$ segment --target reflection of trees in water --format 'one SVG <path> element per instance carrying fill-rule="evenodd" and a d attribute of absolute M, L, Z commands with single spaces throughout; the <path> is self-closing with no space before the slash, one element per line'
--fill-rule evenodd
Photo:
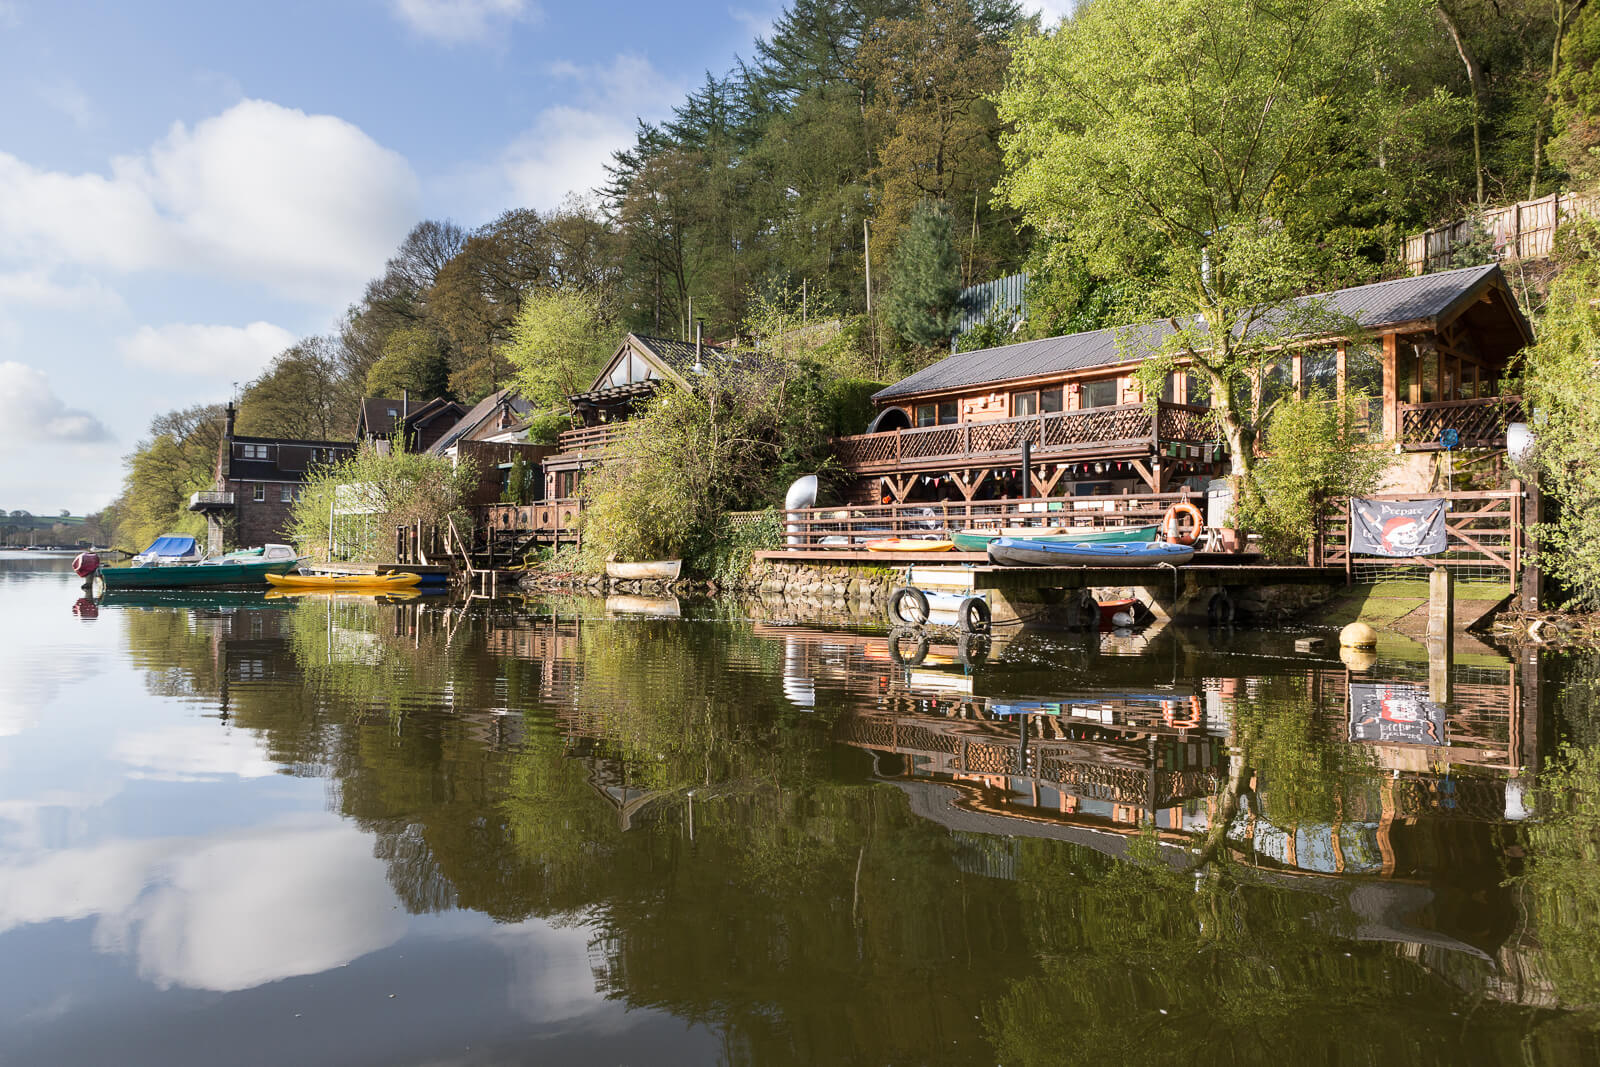
<path fill-rule="evenodd" d="M 180 678 L 193 692 L 226 694 L 235 721 L 260 732 L 274 760 L 330 779 L 334 806 L 373 833 L 398 895 L 413 912 L 465 906 L 508 921 L 537 916 L 589 926 L 596 980 L 608 994 L 723 1028 L 730 1061 L 879 1062 L 975 1057 L 1034 1063 L 1176 1061 L 1320 1053 L 1331 1039 L 1412 1061 L 1405 1028 L 1421 1018 L 1396 1005 L 1423 1005 L 1431 1022 L 1452 1004 L 1467 1018 L 1453 1047 L 1468 1060 L 1511 1035 L 1523 1017 L 1478 1003 L 1482 965 L 1452 987 L 1418 954 L 1349 938 L 1352 913 L 1335 888 L 1289 888 L 1225 863 L 1201 879 L 1055 842 L 1001 839 L 1014 857 L 999 879 L 979 876 L 949 830 L 911 814 L 899 790 L 868 783 L 868 755 L 830 746 L 828 701 L 811 713 L 795 711 L 781 692 L 782 645 L 738 624 L 577 618 L 572 604 L 556 615 L 445 611 L 438 606 L 308 603 L 282 613 L 274 635 L 157 612 L 130 629 L 130 642 L 156 678 Z M 1297 675 L 1241 682 L 1229 697 L 1237 739 L 1263 810 L 1279 825 L 1337 822 L 1365 812 L 1372 775 L 1367 751 L 1345 743 L 1344 692 Z M 1554 1052 L 1572 1052 L 1579 1038 L 1561 1022 L 1537 1039 Z M 226 666 L 246 656 L 264 666 L 250 682 Z M 1575 969 L 1584 925 L 1570 941 Z"/>
<path fill-rule="evenodd" d="M 1589 652 L 1551 656 L 1550 673 L 1561 692 L 1559 711 L 1569 740 L 1540 772 L 1537 797 L 1541 818 L 1528 826 L 1526 871 L 1517 882 L 1527 901 L 1533 955 L 1554 996 L 1563 1004 L 1582 1007 L 1596 1022 L 1600 1022 L 1600 654 Z"/>

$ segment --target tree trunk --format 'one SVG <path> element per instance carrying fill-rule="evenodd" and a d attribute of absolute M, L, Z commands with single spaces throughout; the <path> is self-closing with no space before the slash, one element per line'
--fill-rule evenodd
<path fill-rule="evenodd" d="M 1443 2 L 1435 3 L 1435 9 L 1449 34 L 1466 69 L 1472 93 L 1472 126 L 1477 205 L 1482 209 L 1485 199 L 1481 138 L 1481 119 L 1483 92 L 1483 79 L 1481 67 L 1469 48 L 1454 18 Z"/>

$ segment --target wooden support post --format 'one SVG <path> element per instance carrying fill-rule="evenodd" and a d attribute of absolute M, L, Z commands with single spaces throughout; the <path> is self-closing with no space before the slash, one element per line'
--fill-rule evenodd
<path fill-rule="evenodd" d="M 1542 572 L 1537 560 L 1538 539 L 1536 529 L 1541 517 L 1540 487 L 1537 473 L 1533 473 L 1525 483 L 1513 481 L 1513 489 L 1521 489 L 1521 495 L 1513 499 L 1513 526 L 1522 532 L 1516 543 L 1519 550 L 1516 555 L 1521 574 L 1513 573 L 1514 580 L 1520 579 L 1520 600 L 1524 611 L 1541 611 Z M 1534 554 L 1535 561 L 1530 564 L 1527 557 Z"/>
<path fill-rule="evenodd" d="M 1382 436 L 1385 442 L 1394 442 L 1399 440 L 1397 350 L 1397 339 L 1394 333 L 1385 333 L 1382 340 L 1383 412 Z"/>

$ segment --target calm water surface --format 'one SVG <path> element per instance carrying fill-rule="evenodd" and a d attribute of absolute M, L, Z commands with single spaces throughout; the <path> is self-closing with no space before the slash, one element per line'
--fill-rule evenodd
<path fill-rule="evenodd" d="M 1597 751 L 1593 664 L 1578 658 L 1514 662 L 1482 649 L 1458 657 L 1443 704 L 1430 703 L 1427 665 L 1392 647 L 1368 662 L 1295 654 L 1292 634 L 1161 632 L 1134 637 L 1003 633 L 988 648 L 890 646 L 883 634 L 806 628 L 747 607 L 571 600 L 450 603 L 225 595 L 84 601 L 62 558 L 0 556 L 0 1064 L 888 1063 L 1574 1063 L 1600 1060 L 1592 1007 L 1600 998 L 1600 902 L 1594 784 L 1551 802 L 1552 760 Z"/>

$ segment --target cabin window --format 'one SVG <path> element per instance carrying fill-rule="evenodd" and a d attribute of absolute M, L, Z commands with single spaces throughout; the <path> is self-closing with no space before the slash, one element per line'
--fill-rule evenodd
<path fill-rule="evenodd" d="M 1014 393 L 1012 397 L 1012 416 L 1027 416 L 1037 414 L 1039 409 L 1039 395 L 1037 391 Z"/>
<path fill-rule="evenodd" d="M 1093 408 L 1115 406 L 1117 401 L 1117 379 L 1105 379 L 1083 383 L 1080 398 L 1082 408 Z"/>
<path fill-rule="evenodd" d="M 1040 402 L 1040 411 L 1044 413 L 1059 412 L 1063 410 L 1063 390 L 1060 386 L 1055 388 L 1041 390 L 1039 394 Z"/>
<path fill-rule="evenodd" d="M 264 502 L 266 498 L 266 485 L 257 483 L 253 487 L 253 492 L 252 497 L 254 502 Z"/>
<path fill-rule="evenodd" d="M 1179 376 L 1179 372 L 1173 371 L 1167 373 L 1163 381 L 1160 400 L 1169 403 L 1181 403 L 1181 392 Z"/>
<path fill-rule="evenodd" d="M 1189 370 L 1185 372 L 1186 392 L 1185 402 L 1191 406 L 1209 408 L 1210 404 L 1210 387 L 1209 380 L 1204 374 Z"/>
<path fill-rule="evenodd" d="M 1310 396 L 1320 391 L 1324 399 L 1332 399 L 1336 395 L 1338 386 L 1337 363 L 1337 350 L 1331 347 L 1304 352 L 1301 357 L 1301 396 Z"/>
<path fill-rule="evenodd" d="M 1375 439 L 1381 436 L 1383 421 L 1384 366 L 1380 351 L 1375 345 L 1347 345 L 1346 358 L 1346 395 L 1354 398 L 1365 418 L 1365 426 L 1369 437 Z"/>
<path fill-rule="evenodd" d="M 287 484 L 280 487 L 280 503 L 289 503 L 293 501 L 293 488 Z"/>
<path fill-rule="evenodd" d="M 1258 417 L 1262 416 L 1278 401 L 1287 397 L 1293 392 L 1292 367 L 1288 362 L 1280 362 L 1272 365 L 1263 373 L 1261 387 L 1261 399 Z"/>
<path fill-rule="evenodd" d="M 1478 383 L 1478 369 L 1476 365 L 1464 362 L 1461 365 L 1458 398 L 1465 400 L 1476 399 L 1479 395 L 1477 387 Z"/>
<path fill-rule="evenodd" d="M 266 460 L 268 456 L 268 446 L 263 444 L 254 444 L 246 443 L 241 445 L 241 458 L 248 460 Z"/>
<path fill-rule="evenodd" d="M 958 422 L 957 402 L 953 401 L 920 404 L 915 407 L 916 420 L 915 425 L 919 427 L 953 424 Z"/>
<path fill-rule="evenodd" d="M 1439 357 L 1437 351 L 1432 351 L 1420 356 L 1418 360 L 1421 398 L 1421 403 L 1432 403 L 1440 399 L 1438 387 L 1440 368 Z"/>

